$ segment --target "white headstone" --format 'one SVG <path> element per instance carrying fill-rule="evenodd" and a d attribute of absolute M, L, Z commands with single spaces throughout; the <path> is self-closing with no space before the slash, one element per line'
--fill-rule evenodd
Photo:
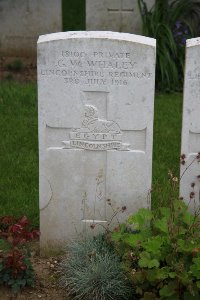
<path fill-rule="evenodd" d="M 137 34 L 142 34 L 142 22 L 139 10 L 138 1 L 139 0 L 86 0 L 86 30 L 108 30 L 121 32 L 125 32 Z M 155 4 L 155 0 L 146 0 L 147 6 L 149 9 Z"/>
<path fill-rule="evenodd" d="M 200 175 L 200 165 L 195 158 L 200 150 L 200 38 L 195 38 L 187 40 L 186 51 L 186 64 L 185 71 L 184 94 L 183 114 L 182 133 L 182 141 L 181 154 L 185 154 L 186 158 L 185 161 L 187 162 L 183 165 L 181 165 L 181 171 L 180 192 L 180 196 L 183 197 L 186 203 L 190 203 L 190 208 L 193 212 L 195 210 L 199 207 L 200 201 L 200 178 L 197 177 Z M 195 193 L 194 197 L 190 201 L 190 197 L 191 192 Z M 192 183 L 195 183 L 194 187 L 191 186 Z M 193 159 L 195 161 L 192 163 Z"/>
<path fill-rule="evenodd" d="M 1 0 L 0 3 L 0 55 L 11 56 L 36 56 L 37 42 L 39 35 L 53 32 L 62 31 L 62 25 L 61 0 Z"/>
<path fill-rule="evenodd" d="M 75 234 L 82 232 L 83 228 L 89 228 L 92 223 L 106 226 L 113 215 L 113 211 L 106 200 L 110 198 L 114 211 L 126 205 L 127 210 L 119 215 L 119 220 L 123 220 L 139 208 L 148 206 L 148 194 L 151 187 L 154 96 L 155 64 L 155 40 L 135 35 L 109 32 L 68 32 L 41 36 L 38 42 L 38 86 L 39 108 L 39 145 L 40 167 L 40 215 L 41 245 L 42 249 L 61 245 Z"/>

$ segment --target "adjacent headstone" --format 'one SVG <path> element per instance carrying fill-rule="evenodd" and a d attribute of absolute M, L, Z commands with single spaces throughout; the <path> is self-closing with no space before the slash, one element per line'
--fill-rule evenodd
<path fill-rule="evenodd" d="M 40 168 L 40 211 L 41 249 L 53 249 L 60 246 L 77 233 L 82 233 L 84 228 L 91 231 L 90 226 L 96 225 L 93 231 L 100 227 L 108 225 L 114 212 L 124 207 L 125 212 L 118 215 L 119 222 L 124 220 L 139 208 L 148 206 L 149 194 L 151 187 L 154 96 L 155 66 L 155 39 L 133 35 L 108 32 L 68 32 L 41 36 L 38 42 L 38 86 L 39 108 L 39 146 Z M 115 217 L 111 225 L 116 224 Z"/>
<path fill-rule="evenodd" d="M 200 174 L 200 165 L 195 158 L 200 150 L 200 58 L 200 38 L 195 38 L 187 40 L 186 49 L 186 63 L 185 72 L 184 95 L 183 113 L 182 134 L 182 142 L 181 153 L 186 156 L 185 160 L 186 164 L 181 164 L 180 196 L 183 197 L 185 202 L 189 205 L 191 210 L 194 211 L 199 207 L 200 203 L 200 178 L 198 177 Z"/>
<path fill-rule="evenodd" d="M 61 0 L 33 0 L 35 1 L 27 0 L 0 0 L 0 55 L 11 56 L 36 56 L 37 42 L 39 35 L 53 32 L 62 31 L 62 25 Z"/>
<path fill-rule="evenodd" d="M 142 21 L 141 16 L 139 11 L 138 0 L 86 0 L 86 30 L 108 30 L 121 32 L 125 32 L 137 34 L 142 34 Z M 151 8 L 154 4 L 156 0 L 147 0 L 146 3 L 148 8 Z"/>

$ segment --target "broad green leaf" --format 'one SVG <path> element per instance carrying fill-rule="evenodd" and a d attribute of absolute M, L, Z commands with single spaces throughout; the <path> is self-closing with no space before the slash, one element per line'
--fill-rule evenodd
<path fill-rule="evenodd" d="M 161 288 L 159 292 L 160 296 L 165 297 L 170 297 L 175 295 L 176 294 L 176 290 L 174 290 L 178 287 L 176 287 L 176 283 L 174 282 L 170 282 L 169 284 L 165 285 Z"/>
<path fill-rule="evenodd" d="M 178 234 L 181 236 L 185 235 L 187 231 L 187 229 L 186 229 L 182 226 L 180 226 L 176 229 L 178 229 Z"/>
<path fill-rule="evenodd" d="M 135 247 L 140 246 L 138 245 L 142 243 L 141 242 L 146 238 L 140 233 L 136 233 L 138 234 L 124 234 L 123 239 L 123 240 L 128 246 Z"/>
<path fill-rule="evenodd" d="M 165 279 L 169 277 L 170 272 L 170 268 L 168 267 L 162 267 L 164 268 L 152 269 L 148 270 L 147 273 L 147 278 L 150 282 L 159 281 L 157 280 L 162 281 Z"/>
<path fill-rule="evenodd" d="M 138 263 L 141 268 L 150 268 L 150 269 L 155 267 L 159 267 L 159 261 L 156 259 L 152 259 L 149 253 L 147 252 L 142 252 L 140 255 L 140 259 Z"/>
<path fill-rule="evenodd" d="M 177 276 L 175 272 L 169 272 L 169 277 L 173 279 Z"/>
<path fill-rule="evenodd" d="M 144 241 L 142 244 L 142 245 L 147 252 L 150 252 L 154 254 L 158 254 L 161 247 L 163 243 L 163 240 L 161 236 L 157 236 L 153 237 L 147 239 L 149 240 Z"/>
<path fill-rule="evenodd" d="M 182 217 L 182 220 L 185 224 L 190 225 L 194 222 L 194 216 L 190 213 L 187 211 L 185 212 L 184 213 Z"/>
<path fill-rule="evenodd" d="M 177 243 L 179 252 L 187 252 L 191 253 L 192 251 L 198 244 L 196 244 L 196 241 L 192 240 L 188 240 L 178 239 Z"/>
<path fill-rule="evenodd" d="M 155 220 L 154 224 L 155 228 L 159 229 L 161 232 L 168 233 L 168 219 L 165 217 L 164 217 L 161 219 Z"/>
<path fill-rule="evenodd" d="M 167 267 L 164 267 L 157 270 L 157 279 L 163 280 L 169 277 L 170 272 L 168 271 L 171 270 Z"/>
<path fill-rule="evenodd" d="M 130 216 L 128 220 L 129 224 L 134 224 L 135 229 L 140 230 L 142 230 L 144 227 L 149 226 L 151 219 L 152 221 L 153 215 L 152 211 L 149 210 L 144 208 L 142 208 L 138 210 L 138 211 L 135 215 L 131 216 Z"/>

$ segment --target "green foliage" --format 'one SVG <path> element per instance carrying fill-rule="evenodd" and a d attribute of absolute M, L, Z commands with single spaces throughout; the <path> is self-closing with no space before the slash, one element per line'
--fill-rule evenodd
<path fill-rule="evenodd" d="M 149 11 L 144 0 L 138 0 L 139 7 L 143 24 L 143 35 L 155 38 L 157 41 L 156 85 L 158 89 L 169 91 L 174 90 L 181 90 L 183 81 L 184 61 L 185 54 L 184 51 L 185 40 L 200 34 L 195 30 L 199 28 L 200 6 L 200 2 L 197 0 L 172 0 L 174 1 L 166 0 L 156 0 L 154 5 Z"/>
<path fill-rule="evenodd" d="M 129 299 L 130 293 L 131 290 L 127 279 L 124 275 L 121 269 L 119 260 L 114 253 L 112 248 L 105 240 L 104 236 L 100 235 L 95 238 L 89 238 L 79 242 L 77 242 L 69 246 L 67 253 L 67 258 L 61 262 L 61 284 L 66 288 L 69 295 L 75 295 L 75 299 L 83 299 L 91 300 L 96 299 L 100 300 L 123 299 Z"/>
<path fill-rule="evenodd" d="M 19 59 L 17 59 L 15 60 L 10 63 L 6 65 L 6 69 L 10 71 L 19 72 L 23 70 L 24 69 L 24 65 L 22 61 Z"/>
<path fill-rule="evenodd" d="M 85 30 L 85 9 L 86 11 L 85 4 L 85 0 L 75 0 L 77 1 L 71 0 L 63 0 L 62 3 L 63 24 L 63 29 L 64 31 L 75 30 Z"/>
<path fill-rule="evenodd" d="M 168 174 L 169 168 L 172 167 L 172 172 L 174 176 L 179 177 L 180 171 L 179 169 L 180 165 L 180 158 L 179 156 L 181 151 L 180 146 L 181 138 L 182 100 L 182 95 L 177 93 L 178 94 L 170 94 L 166 95 L 162 94 L 157 95 L 155 103 L 154 126 L 153 168 L 153 189 L 151 195 L 152 203 L 152 208 L 154 211 L 157 207 L 166 206 L 168 205 L 171 194 L 171 185 L 169 181 Z M 179 188 L 177 185 L 174 189 L 174 197 L 177 199 L 179 195 Z"/>
<path fill-rule="evenodd" d="M 134 215 L 128 218 L 129 226 L 120 225 L 119 230 L 112 233 L 112 239 L 117 250 L 122 258 L 124 269 L 128 272 L 129 277 L 136 288 L 137 293 L 140 295 L 141 299 L 177 299 L 182 300 L 197 299 L 200 295 L 200 220 L 198 214 L 193 215 L 189 213 L 187 205 L 180 200 L 175 200 L 167 207 L 161 207 L 158 211 L 152 212 L 146 209 L 141 209 Z"/>
<path fill-rule="evenodd" d="M 32 83 L 26 83 L 8 82 L 2 81 L 0 84 L 0 134 L 1 138 L 0 143 L 0 168 L 1 172 L 0 181 L 0 216 L 5 215 L 12 215 L 19 217 L 26 214 L 34 226 L 38 226 L 39 222 L 38 179 L 38 147 L 37 104 L 36 85 Z"/>

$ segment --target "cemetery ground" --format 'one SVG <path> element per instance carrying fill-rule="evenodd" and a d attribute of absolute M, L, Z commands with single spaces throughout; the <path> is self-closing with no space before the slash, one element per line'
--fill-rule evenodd
<path fill-rule="evenodd" d="M 16 76 L 16 72 L 9 71 L 5 76 L 7 79 L 2 80 L 0 86 L 0 134 L 1 138 L 0 157 L 0 168 L 1 172 L 0 181 L 0 207 L 1 215 L 13 215 L 17 217 L 25 215 L 30 219 L 34 228 L 38 228 L 39 224 L 38 189 L 38 141 L 37 130 L 38 126 L 37 121 L 37 87 L 34 81 L 25 82 L 27 79 L 25 70 L 21 70 L 17 76 L 18 81 L 11 79 Z M 170 186 L 168 180 L 168 172 L 170 168 L 175 176 L 179 177 L 179 161 L 180 147 L 181 125 L 182 101 L 182 94 L 178 93 L 170 94 L 163 94 L 157 93 L 155 99 L 154 134 L 153 176 L 152 207 L 154 208 L 162 203 L 166 203 L 169 195 Z M 64 293 L 61 289 L 57 290 L 56 277 L 54 271 L 51 267 L 58 258 L 43 259 L 39 257 L 39 246 L 38 242 L 34 242 L 30 249 L 33 254 L 33 266 L 36 272 L 36 288 L 26 290 L 20 295 L 18 299 L 36 299 L 40 298 L 49 299 L 64 299 Z M 0 299 L 12 299 L 12 293 L 7 289 L 1 289 Z"/>

